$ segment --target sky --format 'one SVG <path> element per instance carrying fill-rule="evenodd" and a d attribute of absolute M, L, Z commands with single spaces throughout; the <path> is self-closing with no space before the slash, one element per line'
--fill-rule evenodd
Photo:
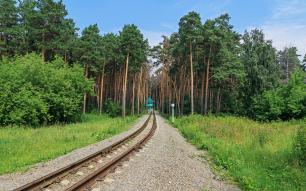
<path fill-rule="evenodd" d="M 162 35 L 169 35 L 178 30 L 178 23 L 180 18 L 192 10 L 200 13 L 203 22 L 208 19 L 211 19 L 228 12 L 231 17 L 231 23 L 236 31 L 243 34 L 245 30 L 250 30 L 256 28 L 262 29 L 266 35 L 266 39 L 272 40 L 275 47 L 280 50 L 287 46 L 296 46 L 302 56 L 306 53 L 306 0 L 64 0 L 67 9 L 70 17 L 75 21 L 78 28 L 83 29 L 88 25 L 97 23 L 100 29 L 102 34 L 110 32 L 118 33 L 125 24 L 134 24 L 138 26 L 149 41 L 150 45 L 155 45 L 159 43 Z"/>

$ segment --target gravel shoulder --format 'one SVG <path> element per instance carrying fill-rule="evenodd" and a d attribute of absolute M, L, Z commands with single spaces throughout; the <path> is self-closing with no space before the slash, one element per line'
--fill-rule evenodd
<path fill-rule="evenodd" d="M 46 175 L 76 161 L 82 158 L 98 151 L 104 148 L 126 136 L 136 131 L 145 121 L 148 117 L 148 115 L 145 115 L 138 120 L 133 126 L 130 130 L 114 136 L 113 137 L 91 145 L 87 146 L 83 148 L 77 149 L 67 154 L 50 161 L 41 163 L 34 165 L 28 170 L 25 172 L 14 173 L 2 175 L 0 177 L 0 191 L 6 191 L 13 190 L 27 183 Z"/>
<path fill-rule="evenodd" d="M 116 169 L 115 172 L 107 176 L 102 182 L 98 182 L 94 187 L 94 190 L 108 190 L 119 191 L 150 190 L 154 191 L 165 190 L 174 190 L 172 191 L 183 190 L 193 191 L 200 190 L 221 190 L 234 191 L 241 190 L 236 186 L 232 185 L 219 179 L 212 171 L 207 162 L 201 157 L 204 153 L 198 150 L 193 146 L 185 141 L 176 128 L 171 127 L 161 116 L 157 115 L 157 121 L 158 127 L 153 137 L 141 150 L 131 157 L 129 161 L 124 162 L 121 166 Z"/>

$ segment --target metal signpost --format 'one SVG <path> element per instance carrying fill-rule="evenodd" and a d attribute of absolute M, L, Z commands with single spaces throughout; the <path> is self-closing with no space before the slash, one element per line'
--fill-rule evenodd
<path fill-rule="evenodd" d="M 174 123 L 174 110 L 175 104 L 173 103 L 171 104 L 172 112 L 172 123 Z"/>

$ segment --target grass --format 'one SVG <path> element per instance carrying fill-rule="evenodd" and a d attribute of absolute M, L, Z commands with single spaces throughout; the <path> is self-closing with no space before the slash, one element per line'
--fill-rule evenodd
<path fill-rule="evenodd" d="M 107 116 L 101 116 L 90 114 L 83 116 L 83 122 L 74 124 L 62 125 L 57 125 L 35 129 L 31 128 L 26 128 L 10 127 L 0 128 L 0 174 L 2 174 L 17 171 L 23 171 L 29 168 L 30 165 L 43 161 L 49 160 L 65 154 L 77 148 L 83 147 L 110 137 L 121 132 L 128 130 L 137 117 L 115 118 L 111 118 Z"/>
<path fill-rule="evenodd" d="M 286 191 L 293 190 L 305 190 L 306 186 L 306 168 L 299 166 L 295 158 L 293 151 L 294 138 L 298 129 L 302 126 L 306 126 L 306 120 L 285 122 L 260 123 L 245 118 L 231 117 L 223 117 L 209 116 L 205 117 L 197 115 L 178 118 L 173 125 L 178 128 L 186 139 L 200 149 L 207 150 L 209 154 L 209 158 L 216 168 L 219 173 L 229 176 L 239 183 L 244 190 L 282 190 Z"/>

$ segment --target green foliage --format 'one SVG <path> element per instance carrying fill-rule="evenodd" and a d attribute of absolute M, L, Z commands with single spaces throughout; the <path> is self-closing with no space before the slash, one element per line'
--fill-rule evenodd
<path fill-rule="evenodd" d="M 256 119 L 263 120 L 272 120 L 281 119 L 285 120 L 293 118 L 298 119 L 306 117 L 306 84 L 303 82 L 306 77 L 306 73 L 302 71 L 298 70 L 293 73 L 288 83 L 288 84 L 282 86 L 274 90 L 265 91 L 262 95 L 258 96 L 253 99 L 253 108 L 252 110 Z"/>
<path fill-rule="evenodd" d="M 294 154 L 296 158 L 297 159 L 300 166 L 306 167 L 306 126 L 301 126 L 298 131 L 295 138 L 293 148 Z"/>
<path fill-rule="evenodd" d="M 127 56 L 128 54 L 129 58 L 129 71 L 136 71 L 140 69 L 141 64 L 146 61 L 146 57 L 148 48 L 148 41 L 144 39 L 143 35 L 136 25 L 132 24 L 130 25 L 125 25 L 120 33 L 119 37 L 120 45 L 120 49 L 121 53 L 120 57 L 121 59 L 121 63 L 124 63 Z"/>
<path fill-rule="evenodd" d="M 305 167 L 296 165 L 295 161 L 298 155 L 299 161 L 305 160 L 305 132 L 306 122 L 305 120 L 285 122 L 261 123 L 244 118 L 233 117 L 225 116 L 221 117 L 211 116 L 204 117 L 199 115 L 183 117 L 176 119 L 174 124 L 181 132 L 185 138 L 200 149 L 208 151 L 209 155 L 204 155 L 208 160 L 214 164 L 220 175 L 229 176 L 239 183 L 243 190 L 276 190 L 274 191 L 303 190 L 306 186 L 306 180 Z M 298 128 L 303 127 L 303 134 Z M 294 155 L 292 153 L 300 153 Z"/>
<path fill-rule="evenodd" d="M 283 50 L 278 52 L 277 58 L 279 65 L 280 63 L 281 74 L 281 78 L 287 81 L 288 81 L 291 75 L 295 70 L 299 68 L 300 64 L 299 56 L 297 52 L 298 52 L 297 48 L 295 47 L 287 47 Z"/>
<path fill-rule="evenodd" d="M 41 53 L 46 60 L 52 60 L 56 54 L 63 55 L 66 62 L 68 59 L 68 53 L 72 51 L 76 37 L 76 29 L 73 20 L 66 18 L 67 14 L 68 14 L 62 1 L 46 0 L 24 0 L 16 2 L 15 0 L 0 0 L 0 10 L 2 10 L 0 14 L 0 56 L 7 56 L 24 55 L 31 52 Z"/>
<path fill-rule="evenodd" d="M 265 39 L 263 32 L 257 29 L 245 33 L 242 38 L 243 41 L 241 49 L 242 48 L 241 60 L 245 68 L 246 75 L 244 81 L 242 88 L 241 86 L 240 94 L 243 104 L 243 108 L 241 113 L 248 114 L 252 114 L 251 104 L 252 106 L 252 97 L 259 95 L 261 95 L 264 91 L 274 89 L 279 83 L 279 67 L 276 61 L 276 49 L 272 45 L 271 41 Z"/>
<path fill-rule="evenodd" d="M 120 51 L 120 44 L 119 37 L 116 35 L 112 33 L 107 33 L 109 34 L 104 35 L 102 41 L 103 41 L 104 51 L 103 55 L 105 56 L 105 60 L 108 67 L 114 67 L 119 64 L 118 63 L 120 60 L 121 59 L 117 56 L 120 55 L 119 49 Z"/>
<path fill-rule="evenodd" d="M 109 116 L 114 117 L 120 116 L 121 112 L 121 108 L 119 104 L 115 102 L 112 101 L 112 99 L 107 99 L 105 102 L 105 114 L 106 112 Z"/>
<path fill-rule="evenodd" d="M 181 39 L 181 43 L 185 43 L 186 48 L 188 49 L 190 45 L 190 43 L 194 44 L 197 40 L 201 39 L 201 19 L 199 14 L 195 12 L 189 12 L 189 13 L 181 18 L 179 24 L 179 34 Z"/>
<path fill-rule="evenodd" d="M 304 72 L 306 72 L 306 54 L 305 54 L 302 62 L 302 66 L 301 67 Z"/>
<path fill-rule="evenodd" d="M 89 114 L 85 115 L 82 115 L 82 122 L 73 124 L 63 125 L 55 125 L 43 128 L 26 128 L 6 127 L 0 128 L 0 174 L 24 170 L 28 169 L 33 164 L 40 162 L 49 160 L 68 153 L 75 149 L 83 147 L 108 138 L 116 134 L 118 134 L 129 129 L 132 123 L 137 119 L 136 117 L 116 118 L 111 118 L 105 115 L 100 115 Z"/>
<path fill-rule="evenodd" d="M 62 122 L 70 122 L 77 121 L 80 116 L 80 109 L 83 93 L 91 90 L 92 82 L 85 80 L 83 76 L 83 71 L 78 65 L 71 68 L 67 67 L 61 59 L 57 58 L 53 61 L 49 63 L 43 63 L 38 55 L 32 54 L 23 57 L 17 57 L 11 61 L 5 60 L 0 64 L 0 93 L 0 125 L 4 126 L 12 124 L 19 125 L 26 125 L 37 126 L 42 124 L 46 124 Z"/>
<path fill-rule="evenodd" d="M 96 24 L 86 27 L 82 32 L 82 37 L 78 40 L 77 47 L 77 48 L 75 52 L 76 56 L 80 62 L 84 67 L 88 67 L 89 70 L 94 72 L 98 72 L 100 67 L 100 63 L 103 61 L 102 52 L 102 38 L 99 33 L 100 33 L 100 31 L 97 24 Z"/>
<path fill-rule="evenodd" d="M 33 35 L 35 35 L 34 43 L 37 48 L 42 51 L 43 56 L 48 56 L 49 60 L 54 54 L 53 50 L 59 50 L 64 48 L 62 47 L 67 41 L 61 42 L 61 38 L 65 36 L 65 29 L 70 26 L 65 18 L 68 14 L 62 1 L 46 0 L 38 0 L 36 4 L 36 12 L 34 12 L 35 24 L 33 22 Z"/>
<path fill-rule="evenodd" d="M 253 106 L 254 110 L 253 111 L 255 114 L 255 118 L 259 120 L 273 120 L 278 119 L 281 115 L 285 108 L 285 105 L 283 97 L 279 94 L 280 90 L 278 88 L 277 90 L 269 91 L 265 92 L 260 96 L 255 97 L 253 101 Z"/>
<path fill-rule="evenodd" d="M 238 103 L 239 103 L 238 94 L 239 89 L 241 86 L 246 74 L 245 73 L 244 66 L 239 57 L 240 50 L 239 35 L 233 29 L 233 27 L 230 23 L 230 17 L 228 14 L 224 14 L 213 20 L 209 20 L 204 24 L 203 28 L 204 42 L 210 45 L 203 50 L 211 57 L 211 77 L 214 85 L 211 85 L 212 90 L 222 91 L 224 95 L 229 95 L 224 97 L 223 111 L 230 112 L 236 112 Z M 210 46 L 213 47 L 211 51 L 209 50 Z"/>
<path fill-rule="evenodd" d="M 2 56 L 10 56 L 14 54 L 16 50 L 18 43 L 17 45 L 18 27 L 18 13 L 15 0 L 1 0 L 0 3 L 0 11 L 1 9 L 0 16 L 0 60 Z"/>

